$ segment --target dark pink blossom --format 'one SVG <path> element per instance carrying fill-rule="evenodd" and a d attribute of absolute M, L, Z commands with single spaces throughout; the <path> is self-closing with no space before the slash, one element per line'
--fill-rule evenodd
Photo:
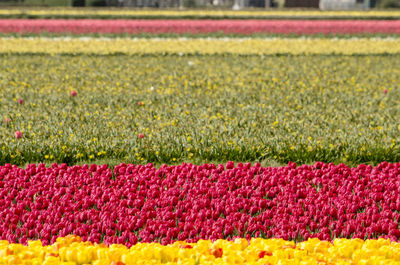
<path fill-rule="evenodd" d="M 270 237 L 282 238 L 288 240 L 304 240 L 315 237 L 325 240 L 331 240 L 336 237 L 359 238 L 377 238 L 381 237 L 399 240 L 400 200 L 400 163 L 382 163 L 377 166 L 361 165 L 355 168 L 318 162 L 313 165 L 296 166 L 293 162 L 284 167 L 262 167 L 258 165 L 228 162 L 224 165 L 209 164 L 197 165 L 184 163 L 176 166 L 163 165 L 156 169 L 152 164 L 144 165 L 120 164 L 112 169 L 105 165 L 68 166 L 64 164 L 54 164 L 46 168 L 44 164 L 27 165 L 25 169 L 9 164 L 0 167 L 0 239 L 25 243 L 29 240 L 40 238 L 45 245 L 54 242 L 58 236 L 79 235 L 84 240 L 109 244 L 122 243 L 129 246 L 138 242 L 159 242 L 166 244 L 179 240 L 194 242 L 201 239 Z M 224 255 L 215 249 L 215 256 Z M 270 255 L 263 251 L 260 256 Z"/>

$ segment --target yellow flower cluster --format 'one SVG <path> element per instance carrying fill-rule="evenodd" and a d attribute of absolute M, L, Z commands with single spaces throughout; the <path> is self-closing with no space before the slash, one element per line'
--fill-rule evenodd
<path fill-rule="evenodd" d="M 301 54 L 319 54 L 323 55 L 336 54 L 350 55 L 359 54 L 396 54 L 400 53 L 400 39 L 394 38 L 363 38 L 343 39 L 321 38 L 312 39 L 302 38 L 297 39 L 285 38 L 274 38 L 264 39 L 250 38 L 238 39 L 234 38 L 230 39 L 188 39 L 184 38 L 162 39 L 143 39 L 113 38 L 0 38 L 0 53 L 31 53 L 54 54 L 127 54 L 131 55 L 138 54 L 176 54 L 180 55 L 189 54 L 199 54 L 203 55 L 222 54 L 257 55 L 290 54 L 296 55 Z"/>
<path fill-rule="evenodd" d="M 293 242 L 280 239 L 266 239 L 254 238 L 249 242 L 245 239 L 238 239 L 234 241 L 218 240 L 214 242 L 207 240 L 201 240 L 196 243 L 186 243 L 181 241 L 165 246 L 155 243 L 139 243 L 129 248 L 123 245 L 114 244 L 108 247 L 103 244 L 93 244 L 89 242 L 81 242 L 80 237 L 68 236 L 64 238 L 58 238 L 55 244 L 43 247 L 41 241 L 30 241 L 27 246 L 19 244 L 10 244 L 6 241 L 0 241 L 0 264 L 27 264 L 41 264 L 45 265 L 56 264 L 70 265 L 77 264 L 118 264 L 122 265 L 139 264 L 236 264 L 300 264 L 304 265 L 311 264 L 352 264 L 356 265 L 377 264 L 393 265 L 400 264 L 400 243 L 382 239 L 375 240 L 347 239 L 335 239 L 333 243 L 316 239 L 310 239 L 297 245 Z"/>
<path fill-rule="evenodd" d="M 97 16 L 101 17 L 105 16 L 130 17 L 186 17 L 213 17 L 217 18 L 230 17 L 260 18 L 258 17 L 272 18 L 276 17 L 283 18 L 296 18 L 309 17 L 318 18 L 341 17 L 357 18 L 370 17 L 372 18 L 377 17 L 395 18 L 400 17 L 400 11 L 396 10 L 385 11 L 381 10 L 375 11 L 329 11 L 307 10 L 287 10 L 289 11 L 275 10 L 271 11 L 257 10 L 252 11 L 247 10 L 243 11 L 223 10 L 152 10 L 112 9 L 72 9 L 66 8 L 44 9 L 28 9 L 0 9 L 0 16 L 14 15 L 35 16 L 88 16 L 93 17 Z"/>

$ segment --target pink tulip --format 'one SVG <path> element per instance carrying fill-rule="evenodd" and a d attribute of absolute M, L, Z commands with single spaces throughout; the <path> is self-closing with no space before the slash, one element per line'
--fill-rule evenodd
<path fill-rule="evenodd" d="M 18 99 L 18 103 L 22 105 L 24 102 L 24 100 L 22 99 Z"/>
<path fill-rule="evenodd" d="M 21 139 L 23 135 L 22 136 L 22 132 L 18 130 L 18 131 L 15 132 L 15 136 L 17 139 Z"/>
<path fill-rule="evenodd" d="M 141 139 L 143 139 L 145 137 L 144 134 L 140 134 L 137 136 Z"/>
<path fill-rule="evenodd" d="M 183 19 L 169 20 L 158 19 L 150 20 L 122 20 L 80 19 L 69 20 L 69 19 L 0 19 L 0 33 L 19 33 L 19 34 L 48 32 L 49 33 L 60 33 L 83 34 L 93 33 L 114 34 L 120 34 L 125 33 L 130 34 L 149 33 L 158 34 L 162 33 L 193 34 L 222 33 L 229 34 L 304 34 L 308 35 L 319 34 L 331 35 L 334 34 L 400 34 L 400 20 L 272 20 L 268 19 L 262 20 L 225 19 L 219 20 L 204 19 L 200 20 L 181 20 Z"/>
<path fill-rule="evenodd" d="M 77 91 L 73 90 L 74 91 L 71 91 L 70 95 L 73 97 L 77 96 Z"/>

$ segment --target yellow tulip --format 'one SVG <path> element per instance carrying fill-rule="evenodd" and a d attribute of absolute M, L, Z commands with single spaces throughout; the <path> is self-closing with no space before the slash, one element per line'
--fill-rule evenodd
<path fill-rule="evenodd" d="M 44 246 L 39 242 L 30 242 L 27 247 L 20 244 L 8 244 L 8 242 L 0 242 L 0 264 L 9 265 L 37 265 L 41 264 L 48 265 L 71 265 L 82 264 L 105 265 L 177 264 L 276 264 L 294 264 L 303 265 L 334 264 L 375 265 L 379 264 L 400 265 L 400 243 L 382 239 L 377 240 L 343 239 L 335 239 L 333 243 L 316 239 L 310 239 L 296 245 L 292 242 L 279 239 L 252 239 L 249 244 L 246 239 L 238 239 L 234 241 L 218 240 L 214 242 L 207 240 L 201 240 L 195 243 L 176 242 L 170 245 L 164 246 L 157 243 L 139 243 L 129 248 L 123 245 L 112 245 L 108 247 L 102 244 L 93 244 L 89 242 L 81 242 L 79 238 L 68 237 L 60 240 L 50 246 Z M 61 248 L 58 244 L 64 244 Z"/>

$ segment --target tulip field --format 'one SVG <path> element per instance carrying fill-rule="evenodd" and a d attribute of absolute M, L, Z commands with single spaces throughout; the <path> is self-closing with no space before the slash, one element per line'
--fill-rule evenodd
<path fill-rule="evenodd" d="M 294 264 L 298 265 L 331 264 L 400 264 L 400 11 L 252 11 L 87 9 L 0 8 L 0 265 L 79 264 L 115 265 L 142 264 Z"/>
<path fill-rule="evenodd" d="M 236 19 L 214 20 L 187 20 L 183 19 L 169 20 L 153 19 L 155 20 L 123 20 L 79 19 L 74 20 L 64 19 L 56 19 L 52 20 L 42 19 L 0 19 L 0 33 L 12 33 L 25 35 L 30 34 L 76 34 L 80 35 L 91 34 L 101 34 L 118 35 L 122 34 L 131 35 L 148 34 L 148 36 L 166 34 L 195 36 L 214 35 L 219 34 L 219 36 L 240 35 L 246 36 L 251 35 L 271 35 L 275 34 L 288 35 L 353 35 L 372 34 L 389 35 L 393 35 L 400 34 L 400 20 L 253 20 L 240 20 Z"/>
<path fill-rule="evenodd" d="M 0 87 L 4 93 L 0 100 L 1 123 L 0 130 L 0 162 L 23 166 L 28 163 L 51 162 L 74 164 L 103 162 L 144 164 L 149 163 L 164 164 L 220 162 L 233 161 L 285 165 L 290 161 L 300 164 L 318 161 L 340 163 L 355 166 L 362 163 L 396 162 L 400 160 L 399 145 L 400 121 L 399 98 L 400 56 L 396 54 L 373 54 L 389 45 L 388 53 L 400 48 L 400 42 L 395 39 L 378 42 L 380 46 L 373 50 L 374 40 L 339 40 L 345 52 L 358 53 L 364 49 L 372 54 L 351 55 L 327 55 L 329 47 L 339 49 L 340 45 L 332 46 L 329 39 L 297 40 L 284 39 L 271 41 L 276 49 L 286 48 L 281 44 L 286 42 L 288 52 L 297 52 L 290 48 L 291 43 L 313 41 L 314 46 L 304 45 L 304 49 L 316 50 L 322 54 L 284 55 L 246 55 L 234 54 L 244 50 L 254 53 L 257 45 L 242 45 L 248 42 L 211 40 L 222 44 L 203 46 L 211 52 L 221 49 L 218 54 L 178 54 L 179 49 L 195 49 L 204 44 L 192 39 L 188 46 L 183 46 L 184 40 L 168 39 L 162 42 L 138 40 L 140 45 L 126 39 L 112 40 L 53 40 L 14 38 L 0 41 L 0 50 L 7 49 L 0 57 Z M 147 49 L 147 53 L 101 55 L 87 49 L 102 51 L 125 48 L 118 43 L 132 42 L 132 49 Z M 9 52 L 15 50 L 26 51 L 40 49 L 40 52 Z M 319 41 L 324 41 L 325 50 L 318 48 Z M 175 54 L 165 54 L 168 49 L 175 49 Z M 68 53 L 57 53 L 61 49 L 68 49 Z M 21 133 L 19 140 L 15 137 L 16 130 Z M 160 52 L 151 54 L 150 47 Z M 223 49 L 230 50 L 231 54 L 223 53 Z M 102 45 L 88 45 L 100 41 Z M 360 45 L 353 50 L 352 43 Z M 232 42 L 237 48 L 229 49 Z"/>

